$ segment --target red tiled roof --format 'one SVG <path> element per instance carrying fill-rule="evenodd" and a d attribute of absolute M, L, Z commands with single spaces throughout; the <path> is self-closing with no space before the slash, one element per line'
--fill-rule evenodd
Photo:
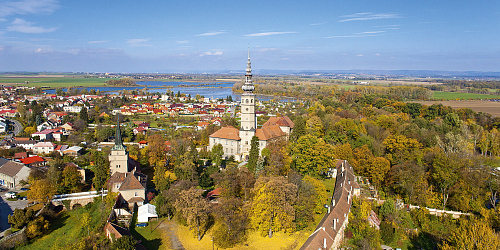
<path fill-rule="evenodd" d="M 274 125 L 270 126 L 262 127 L 261 129 L 257 129 L 255 135 L 260 139 L 258 140 L 263 140 L 265 141 L 276 138 L 281 137 L 286 135 L 280 128 L 278 125 Z"/>
<path fill-rule="evenodd" d="M 25 159 L 20 159 L 20 161 L 24 164 L 30 164 L 39 162 L 43 162 L 46 161 L 42 158 L 38 156 L 31 156 L 33 157 L 23 158 Z"/>
<path fill-rule="evenodd" d="M 227 126 L 220 129 L 211 135 L 209 136 L 211 137 L 227 139 L 235 140 L 239 140 L 241 139 L 239 136 L 239 130 L 231 126 Z"/>

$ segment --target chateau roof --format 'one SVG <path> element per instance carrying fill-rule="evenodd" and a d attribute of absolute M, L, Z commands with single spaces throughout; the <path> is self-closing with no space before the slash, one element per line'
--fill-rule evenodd
<path fill-rule="evenodd" d="M 231 126 L 227 126 L 220 129 L 214 133 L 209 136 L 212 137 L 225 139 L 236 140 L 241 140 L 241 138 L 239 136 L 239 130 Z"/>
<path fill-rule="evenodd" d="M 270 117 L 268 121 L 267 122 L 263 124 L 263 127 L 274 125 L 278 125 L 281 127 L 288 127 L 293 128 L 294 126 L 294 124 L 288 116 L 285 116 L 281 117 Z"/>
<path fill-rule="evenodd" d="M 262 127 L 261 129 L 257 129 L 255 134 L 259 139 L 260 140 L 266 141 L 272 139 L 284 136 L 286 135 L 280 128 L 278 125 L 274 125 L 270 126 Z"/>
<path fill-rule="evenodd" d="M 144 187 L 140 180 L 139 182 L 138 178 L 145 180 L 146 177 L 142 174 L 135 172 L 133 173 L 128 173 L 125 178 L 122 185 L 120 186 L 119 191 L 129 190 L 138 189 L 143 189 L 145 188 L 145 184 Z M 137 178 L 136 176 L 137 174 Z"/>

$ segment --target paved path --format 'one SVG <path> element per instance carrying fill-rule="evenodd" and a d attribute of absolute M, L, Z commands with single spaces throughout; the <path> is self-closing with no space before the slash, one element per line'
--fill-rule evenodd
<path fill-rule="evenodd" d="M 10 224 L 8 222 L 8 215 L 13 215 L 14 210 L 17 208 L 22 209 L 28 206 L 28 200 L 23 200 L 9 201 L 4 197 L 5 192 L 2 192 L 0 197 L 0 231 L 3 236 L 3 231 L 10 228 Z"/>
<path fill-rule="evenodd" d="M 181 250 L 185 250 L 185 249 L 182 244 L 178 238 L 176 234 L 176 229 L 177 225 L 175 221 L 171 220 L 170 221 L 166 220 L 165 220 L 160 224 L 159 228 L 160 228 L 165 231 L 169 239 L 168 239 L 171 244 L 170 249 Z"/>

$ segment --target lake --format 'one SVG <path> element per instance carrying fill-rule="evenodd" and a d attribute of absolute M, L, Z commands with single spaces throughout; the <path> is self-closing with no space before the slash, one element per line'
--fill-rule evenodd
<path fill-rule="evenodd" d="M 233 100 L 240 100 L 241 94 L 233 92 L 231 88 L 234 83 L 228 83 L 222 82 L 210 83 L 188 82 L 169 82 L 145 81 L 136 83 L 140 85 L 144 85 L 144 87 L 140 86 L 134 87 L 95 87 L 79 88 L 77 89 L 98 90 L 110 94 L 119 94 L 119 90 L 144 90 L 147 86 L 155 88 L 147 88 L 147 91 L 151 93 L 157 93 L 164 94 L 168 91 L 172 91 L 175 93 L 179 92 L 186 95 L 196 96 L 196 94 L 213 99 L 214 98 L 225 98 L 228 96 L 232 96 Z M 256 95 L 257 100 L 268 101 L 272 99 L 286 101 L 292 101 L 297 99 L 295 98 L 282 97 L 276 96 Z M 55 88 L 50 90 L 45 90 L 46 93 L 51 94 L 55 94 Z M 189 86 L 199 86 L 197 87 L 187 87 Z M 160 88 L 164 86 L 169 88 Z M 67 91 L 67 88 L 62 90 Z M 176 87 L 181 86 L 183 87 Z"/>

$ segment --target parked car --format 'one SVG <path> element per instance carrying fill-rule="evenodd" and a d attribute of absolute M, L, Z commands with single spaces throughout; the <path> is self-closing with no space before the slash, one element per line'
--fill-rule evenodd
<path fill-rule="evenodd" d="M 8 198 L 16 198 L 16 192 L 11 191 L 9 192 L 8 192 L 4 195 Z"/>
<path fill-rule="evenodd" d="M 135 225 L 137 226 L 135 227 L 145 227 L 149 224 L 145 223 L 140 223 Z"/>
<path fill-rule="evenodd" d="M 22 188 L 19 190 L 24 191 L 29 191 L 31 189 L 27 188 Z"/>

